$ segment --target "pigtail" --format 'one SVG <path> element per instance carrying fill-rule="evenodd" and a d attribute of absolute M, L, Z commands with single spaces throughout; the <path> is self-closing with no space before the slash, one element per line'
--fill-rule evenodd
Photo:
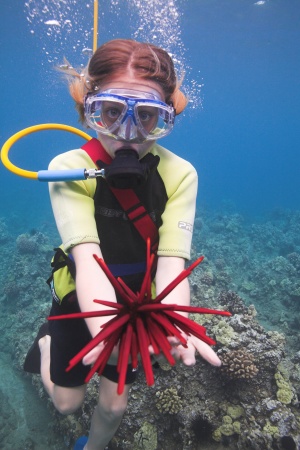
<path fill-rule="evenodd" d="M 76 69 L 73 68 L 66 58 L 64 58 L 64 64 L 58 67 L 58 70 L 64 73 L 67 79 L 70 95 L 74 99 L 75 103 L 75 107 L 79 114 L 79 119 L 81 123 L 85 124 L 84 111 L 84 98 L 87 93 L 89 89 L 87 85 L 87 76 L 86 78 L 87 69 L 85 69 L 79 73 Z"/>
<path fill-rule="evenodd" d="M 179 115 L 184 110 L 187 105 L 189 100 L 188 99 L 182 91 L 178 88 L 177 87 L 174 93 L 171 98 L 172 102 L 176 112 L 176 115 Z"/>
<path fill-rule="evenodd" d="M 171 97 L 171 100 L 175 109 L 176 113 L 176 115 L 179 115 L 186 107 L 189 101 L 189 100 L 185 94 L 180 90 L 180 88 L 183 82 L 185 73 L 183 71 L 180 76 L 179 80 L 177 79 L 176 87 L 174 92 Z"/>

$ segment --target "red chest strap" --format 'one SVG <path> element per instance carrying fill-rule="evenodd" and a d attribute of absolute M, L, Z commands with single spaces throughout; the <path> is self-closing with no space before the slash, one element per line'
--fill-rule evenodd
<path fill-rule="evenodd" d="M 128 218 L 132 223 L 145 241 L 150 237 L 151 245 L 151 250 L 156 253 L 158 245 L 158 231 L 157 227 L 142 203 L 136 194 L 133 189 L 118 189 L 110 187 L 110 189 L 125 212 Z M 100 160 L 106 164 L 111 164 L 112 159 L 106 152 L 101 144 L 97 139 L 93 138 L 81 147 L 82 149 L 86 151 L 95 164 Z"/>

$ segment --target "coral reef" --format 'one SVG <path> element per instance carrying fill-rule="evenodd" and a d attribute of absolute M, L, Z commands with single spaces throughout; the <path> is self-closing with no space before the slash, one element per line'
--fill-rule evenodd
<path fill-rule="evenodd" d="M 276 396 L 278 400 L 282 403 L 287 405 L 291 403 L 294 398 L 297 403 L 295 391 L 293 390 L 292 386 L 289 381 L 288 376 L 283 373 L 281 373 L 279 368 L 279 370 L 275 374 L 276 386 L 277 384 L 278 389 L 276 393 Z"/>
<path fill-rule="evenodd" d="M 228 290 L 230 291 L 221 291 L 218 298 L 219 303 L 222 305 L 233 314 L 245 314 L 246 310 L 246 307 L 243 301 L 239 295 L 235 292 Z"/>
<path fill-rule="evenodd" d="M 190 427 L 191 431 L 194 433 L 195 437 L 198 441 L 203 443 L 204 442 L 208 441 L 212 438 L 213 427 L 209 420 L 206 416 L 202 414 L 199 414 L 194 417 L 193 416 L 191 420 Z"/>
<path fill-rule="evenodd" d="M 133 449 L 136 450 L 142 449 L 147 450 L 157 450 L 157 434 L 156 427 L 150 423 L 146 422 L 141 426 L 141 427 L 134 435 L 134 445 Z"/>
<path fill-rule="evenodd" d="M 201 275 L 201 282 L 206 285 L 210 286 L 210 285 L 214 284 L 214 276 L 212 272 L 208 271 Z"/>
<path fill-rule="evenodd" d="M 213 332 L 216 339 L 219 344 L 228 345 L 230 345 L 234 341 L 238 339 L 238 335 L 235 332 L 232 326 L 231 326 L 225 321 L 219 321 L 216 325 L 212 327 L 212 332 Z"/>
<path fill-rule="evenodd" d="M 177 390 L 174 388 L 168 388 L 164 390 L 156 392 L 157 401 L 156 404 L 157 409 L 162 413 L 164 413 L 175 414 L 179 412 L 182 406 L 182 402 L 180 397 L 178 394 Z"/>
<path fill-rule="evenodd" d="M 258 373 L 258 369 L 255 364 L 255 359 L 254 355 L 242 349 L 235 350 L 229 351 L 222 353 L 220 351 L 219 356 L 222 362 L 221 372 L 231 379 L 247 379 L 255 377 Z"/>
<path fill-rule="evenodd" d="M 284 436 L 280 438 L 280 444 L 283 450 L 297 450 L 296 444 L 294 439 L 290 436 Z"/>
<path fill-rule="evenodd" d="M 33 254 L 38 252 L 38 250 L 39 246 L 37 241 L 34 237 L 27 234 L 23 234 L 19 235 L 16 241 L 16 243 L 17 251 L 22 254 L 30 253 Z"/>
<path fill-rule="evenodd" d="M 222 419 L 222 425 L 215 430 L 213 434 L 213 438 L 217 441 L 222 441 L 222 437 L 225 436 L 232 436 L 236 434 L 240 434 L 241 432 L 241 425 L 239 421 L 233 421 L 233 420 L 229 415 L 225 415 Z"/>
<path fill-rule="evenodd" d="M 205 255 L 204 263 L 190 276 L 193 305 L 228 310 L 234 315 L 228 318 L 210 316 L 192 317 L 207 328 L 207 334 L 218 342 L 215 348 L 223 362 L 223 368 L 211 367 L 198 356 L 196 365 L 188 368 L 179 363 L 173 368 L 162 362 L 153 366 L 155 385 L 151 388 L 145 386 L 143 373 L 138 373 L 137 382 L 132 386 L 128 409 L 116 436 L 108 446 L 109 450 L 122 449 L 180 450 L 221 449 L 226 447 L 231 450 L 292 450 L 300 448 L 300 353 L 299 349 L 300 309 L 299 285 L 300 265 L 300 213 L 282 212 L 271 215 L 263 223 L 249 224 L 239 215 L 228 212 L 206 213 L 196 220 L 193 250 L 193 259 L 201 254 Z M 45 280 L 49 276 L 52 247 L 58 244 L 45 232 L 25 230 L 21 240 L 32 242 L 35 253 L 21 251 L 17 246 L 17 237 L 8 239 L 3 246 L 4 262 L 0 260 L 1 299 L 5 322 L 1 322 L 1 343 L 12 356 L 14 367 L 20 371 L 25 355 L 39 327 L 49 312 L 50 296 Z M 82 408 L 71 416 L 63 417 L 57 413 L 44 392 L 39 376 L 33 376 L 32 381 L 37 393 L 48 406 L 53 418 L 50 429 L 64 438 L 65 446 L 57 449 L 71 448 L 77 436 L 88 432 L 91 416 L 97 400 L 98 376 L 94 377 L 88 385 L 86 400 Z"/>
<path fill-rule="evenodd" d="M 9 235 L 8 227 L 4 218 L 0 218 L 0 243 L 3 244 L 7 242 L 10 238 L 10 233 Z"/>

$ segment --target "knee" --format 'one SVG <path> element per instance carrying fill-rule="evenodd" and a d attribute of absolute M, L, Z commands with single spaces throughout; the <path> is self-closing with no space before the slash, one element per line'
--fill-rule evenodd
<path fill-rule="evenodd" d="M 64 415 L 68 415 L 73 413 L 79 408 L 77 407 L 72 406 L 74 405 L 62 404 L 59 402 L 55 402 L 54 405 L 56 409 L 60 414 Z"/>
<path fill-rule="evenodd" d="M 82 404 L 84 400 L 84 392 L 78 392 L 74 391 L 76 392 L 70 393 L 71 392 L 63 393 L 61 392 L 56 395 L 54 395 L 53 402 L 55 407 L 61 414 L 66 415 L 74 413 Z"/>
<path fill-rule="evenodd" d="M 114 401 L 111 403 L 102 402 L 100 401 L 97 405 L 98 412 L 100 413 L 102 417 L 105 417 L 107 421 L 112 422 L 119 421 L 123 416 L 126 410 L 127 406 L 127 398 L 125 399 L 120 398 L 118 401 Z"/>
<path fill-rule="evenodd" d="M 67 401 L 59 399 L 53 401 L 55 407 L 60 414 L 66 415 L 74 413 L 77 409 L 81 406 L 82 402 Z"/>

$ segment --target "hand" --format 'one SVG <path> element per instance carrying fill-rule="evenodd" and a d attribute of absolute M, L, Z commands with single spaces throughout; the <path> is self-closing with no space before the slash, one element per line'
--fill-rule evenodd
<path fill-rule="evenodd" d="M 101 353 L 104 348 L 104 345 L 105 344 L 101 343 L 94 348 L 86 355 L 84 357 L 82 361 L 83 365 L 89 365 L 93 364 Z M 118 356 L 119 346 L 115 346 L 108 361 L 108 364 L 115 365 L 117 365 Z"/>
<path fill-rule="evenodd" d="M 171 353 L 175 360 L 183 362 L 186 366 L 191 366 L 195 365 L 196 361 L 195 355 L 196 351 L 200 354 L 200 356 L 212 365 L 217 367 L 221 366 L 221 361 L 219 358 L 209 345 L 205 343 L 201 340 L 193 336 L 189 336 L 187 340 L 187 348 L 180 344 L 177 338 L 168 338 L 172 346 Z M 94 363 L 100 354 L 104 347 L 104 343 L 101 343 L 92 350 L 84 357 L 82 361 L 84 365 L 89 365 Z M 115 346 L 108 363 L 115 365 L 117 364 L 119 346 Z M 154 355 L 152 346 L 150 346 L 149 351 L 159 363 L 159 360 L 165 360 L 164 355 Z"/>
<path fill-rule="evenodd" d="M 189 336 L 187 340 L 187 349 L 181 345 L 175 346 L 171 351 L 173 357 L 177 360 L 181 360 L 185 365 L 190 366 L 194 366 L 196 362 L 195 355 L 197 351 L 202 358 L 212 365 L 218 367 L 222 365 L 221 361 L 217 355 L 209 345 L 194 336 Z"/>

